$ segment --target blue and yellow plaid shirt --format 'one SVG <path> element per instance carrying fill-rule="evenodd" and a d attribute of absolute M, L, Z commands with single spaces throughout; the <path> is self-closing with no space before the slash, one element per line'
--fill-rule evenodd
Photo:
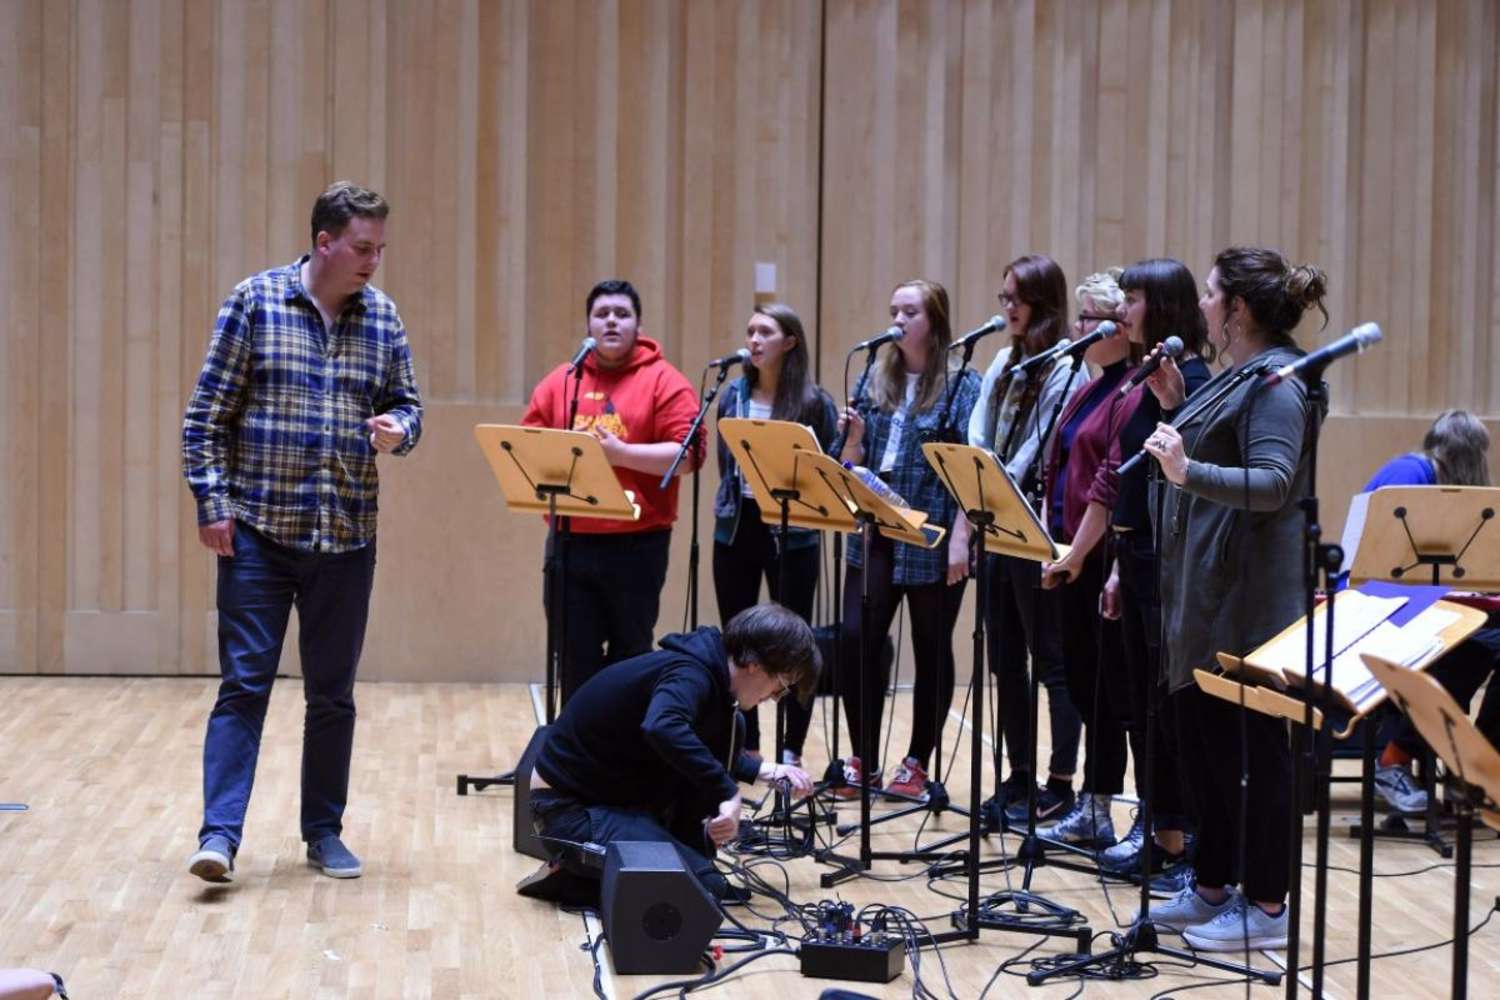
<path fill-rule="evenodd" d="M 959 506 L 924 456 L 920 446 L 931 439 L 964 442 L 969 419 L 979 397 L 980 378 L 974 370 L 965 368 L 959 376 L 947 422 L 943 421 L 947 388 L 931 407 L 908 415 L 902 428 L 894 468 L 882 478 L 914 509 L 925 512 L 931 524 L 951 531 Z M 900 542 L 893 543 L 893 585 L 914 586 L 936 582 L 947 577 L 947 541 L 929 549 Z M 863 456 L 871 469 L 877 469 L 894 425 L 893 414 L 878 408 L 867 395 L 858 404 L 866 422 Z M 856 568 L 863 565 L 862 537 L 852 533 L 847 543 L 847 562 Z"/>
<path fill-rule="evenodd" d="M 395 454 L 409 453 L 421 435 L 422 407 L 404 327 L 392 300 L 370 285 L 351 298 L 329 332 L 300 278 L 304 257 L 293 264 L 256 274 L 237 286 L 220 309 L 206 359 L 183 419 L 183 469 L 197 504 L 200 525 L 233 517 L 283 545 L 304 551 L 343 552 L 361 548 L 374 537 L 377 517 L 378 474 L 365 420 L 379 414 L 392 414 L 407 431 Z"/>

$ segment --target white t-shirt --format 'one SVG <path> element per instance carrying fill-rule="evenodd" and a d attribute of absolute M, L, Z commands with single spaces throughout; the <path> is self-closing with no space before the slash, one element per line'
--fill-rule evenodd
<path fill-rule="evenodd" d="M 887 439 L 884 452 L 876 471 L 882 473 L 891 471 L 896 465 L 905 424 L 915 399 L 921 374 L 908 372 L 906 376 L 906 385 L 903 403 L 892 416 L 889 435 Z"/>
<path fill-rule="evenodd" d="M 767 420 L 771 418 L 773 405 L 756 402 L 753 398 L 748 398 L 745 414 L 749 419 Z M 753 497 L 753 492 L 747 478 L 742 473 L 742 492 L 745 497 Z"/>

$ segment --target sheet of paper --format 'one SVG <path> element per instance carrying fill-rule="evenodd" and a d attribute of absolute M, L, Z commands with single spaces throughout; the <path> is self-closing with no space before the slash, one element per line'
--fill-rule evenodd
<path fill-rule="evenodd" d="M 1352 497 L 1348 511 L 1341 541 L 1341 546 L 1344 554 L 1341 572 L 1348 573 L 1354 565 L 1360 539 L 1363 534 L 1370 493 L 1359 493 Z"/>
<path fill-rule="evenodd" d="M 1333 648 L 1335 656 L 1352 646 L 1395 613 L 1407 600 L 1403 597 L 1380 598 L 1349 590 L 1339 594 L 1335 603 Z M 1306 661 L 1306 632 L 1304 628 L 1297 628 L 1285 633 L 1246 657 L 1248 663 L 1255 668 L 1283 673 L 1288 677 L 1304 673 Z M 1327 657 L 1326 603 L 1314 612 L 1314 664 L 1322 664 Z"/>

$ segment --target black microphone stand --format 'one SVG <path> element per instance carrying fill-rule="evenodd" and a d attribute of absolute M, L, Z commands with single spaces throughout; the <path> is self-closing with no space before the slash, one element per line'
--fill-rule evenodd
<path fill-rule="evenodd" d="M 690 631 L 698 628 L 698 582 L 700 557 L 699 526 L 700 487 L 699 469 L 696 465 L 692 472 L 690 545 L 688 565 L 687 606 Z M 680 447 L 660 483 L 660 488 L 666 490 L 675 476 L 681 464 L 694 447 L 706 414 L 727 377 L 729 365 L 721 363 L 715 383 L 705 393 L 702 387 L 706 384 L 707 367 L 700 382 L 700 407 Z"/>
<path fill-rule="evenodd" d="M 1036 781 L 1039 732 L 1039 671 L 1035 663 L 1029 665 L 1029 729 L 1028 764 L 1032 780 L 1028 781 L 1026 833 L 1014 859 L 998 859 L 980 863 L 978 867 L 985 870 L 1005 870 L 1019 863 L 1025 867 L 1021 890 L 1001 890 L 989 896 L 978 918 L 979 927 L 1050 936 L 1073 937 L 1078 953 L 1086 955 L 1091 947 L 1092 932 L 1079 912 L 1032 893 L 1030 887 L 1035 868 L 1044 864 L 1088 874 L 1096 873 L 1094 867 L 1050 858 L 1036 832 Z M 1038 448 L 1024 477 L 1028 502 L 1036 512 L 1042 510 L 1038 466 L 1054 431 L 1064 403 L 1083 363 L 1083 350 L 1078 350 L 1071 355 L 1071 369 L 1065 388 L 1054 403 Z M 1033 592 L 1033 622 L 1041 620 L 1041 590 L 1039 581 Z M 1048 366 L 1023 370 L 1022 374 L 1029 379 L 1051 370 Z M 1016 913 L 996 912 L 1007 904 L 1014 905 Z M 936 870 L 946 875 L 954 870 L 950 867 Z M 1001 810 L 1000 821 L 1005 825 L 1005 813 Z M 1067 846 L 1058 844 L 1059 849 L 1073 850 Z"/>

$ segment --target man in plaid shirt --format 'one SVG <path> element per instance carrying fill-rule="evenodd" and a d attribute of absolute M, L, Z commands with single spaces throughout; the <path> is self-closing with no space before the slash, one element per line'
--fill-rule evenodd
<path fill-rule="evenodd" d="M 382 258 L 388 205 L 378 193 L 339 181 L 317 198 L 311 218 L 312 250 L 296 262 L 252 276 L 237 286 L 220 309 L 206 359 L 184 417 L 184 472 L 197 503 L 200 541 L 217 555 L 218 632 L 222 681 L 208 724 L 204 752 L 205 816 L 189 871 L 208 882 L 232 882 L 267 707 L 292 606 L 298 608 L 305 705 L 301 825 L 310 864 L 332 877 L 360 876 L 362 863 L 341 841 L 355 714 L 353 684 L 366 626 L 376 553 L 377 452 L 406 455 L 420 438 L 422 407 L 404 327 L 392 300 L 369 283 Z"/>

